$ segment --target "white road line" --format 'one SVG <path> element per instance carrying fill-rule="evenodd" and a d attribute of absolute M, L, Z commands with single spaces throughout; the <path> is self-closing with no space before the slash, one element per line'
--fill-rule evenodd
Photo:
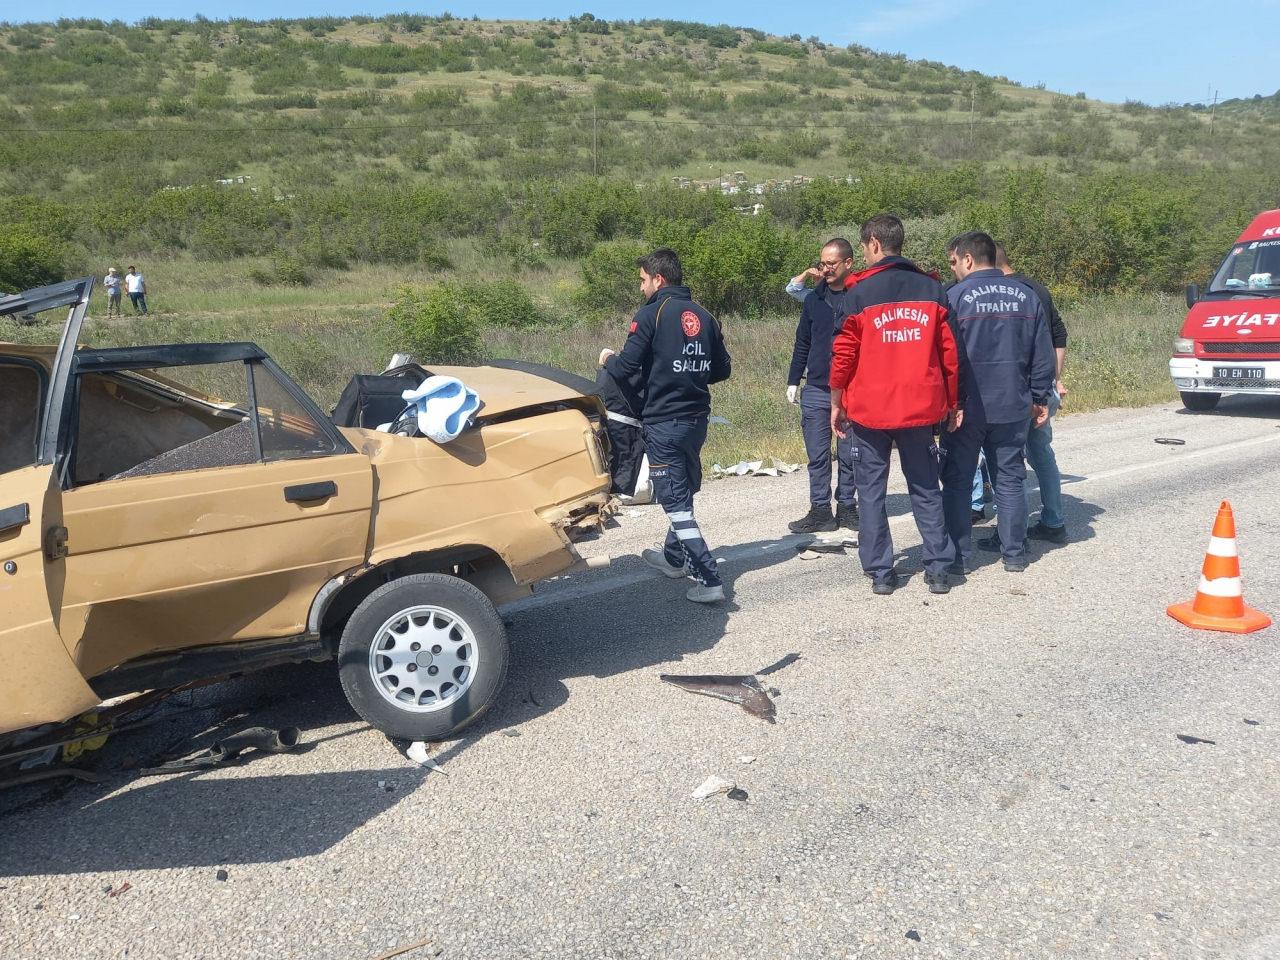
<path fill-rule="evenodd" d="M 620 589 L 649 580 L 657 582 L 662 578 L 646 570 L 604 578 L 600 580 L 543 593 L 517 601 L 502 608 L 504 612 L 521 613 L 538 609 L 552 604 L 577 600 Z M 1092 474 L 1070 484 L 1073 487 L 1151 469 L 1175 467 L 1181 462 L 1280 441 L 1280 432 L 1188 451 L 1179 448 L 1176 454 L 1158 459 L 1111 469 Z M 795 551 L 804 540 L 802 535 L 789 535 L 774 542 L 752 547 L 731 546 L 713 550 L 713 555 L 723 562 L 731 562 L 784 551 Z M 915 522 L 913 515 L 909 512 L 889 518 L 891 527 Z"/>

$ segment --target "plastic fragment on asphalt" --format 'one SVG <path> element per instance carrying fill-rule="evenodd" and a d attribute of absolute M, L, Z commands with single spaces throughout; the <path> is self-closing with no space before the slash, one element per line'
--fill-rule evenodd
<path fill-rule="evenodd" d="M 793 652 L 785 655 L 775 662 L 755 672 L 757 677 L 770 675 L 778 672 L 788 667 L 797 662 L 802 658 L 800 652 Z"/>
<path fill-rule="evenodd" d="M 905 936 L 906 938 L 915 942 L 922 942 L 922 937 L 916 930 L 912 929 L 906 932 Z"/>
<path fill-rule="evenodd" d="M 704 800 L 719 794 L 726 794 L 736 788 L 735 783 L 714 775 L 709 777 L 698 787 L 691 794 L 692 799 L 699 800 Z"/>
<path fill-rule="evenodd" d="M 1184 743 L 1193 745 L 1195 744 L 1216 745 L 1216 741 L 1185 734 L 1176 734 L 1177 738 Z"/>
<path fill-rule="evenodd" d="M 712 471 L 713 476 L 725 477 L 730 476 L 764 476 L 775 477 L 796 472 L 800 469 L 799 463 L 789 463 L 772 458 L 768 461 L 770 466 L 765 466 L 765 460 L 749 461 L 741 461 L 728 467 L 723 467 L 720 463 L 713 464 Z"/>
<path fill-rule="evenodd" d="M 753 675 L 677 675 L 661 674 L 658 679 L 692 693 L 723 700 L 740 705 L 750 714 L 769 723 L 775 723 L 776 710 L 772 701 Z"/>
<path fill-rule="evenodd" d="M 108 892 L 108 897 L 113 899 L 122 895 L 132 889 L 132 885 L 130 881 L 126 881 L 117 888 L 111 889 Z"/>
<path fill-rule="evenodd" d="M 446 771 L 429 756 L 427 743 L 420 741 L 415 741 L 408 746 L 405 755 L 409 760 L 429 770 L 439 772 L 443 775 L 447 775 Z"/>
<path fill-rule="evenodd" d="M 749 796 L 746 790 L 736 787 L 728 791 L 727 798 L 735 801 L 744 802 L 748 800 Z"/>
<path fill-rule="evenodd" d="M 748 755 L 744 755 L 737 758 L 740 763 L 744 764 L 750 764 L 757 760 L 755 756 Z"/>
<path fill-rule="evenodd" d="M 1155 443 L 1163 445 L 1174 445 L 1179 446 L 1187 444 L 1184 439 L 1167 437 L 1158 437 L 1153 439 Z"/>
<path fill-rule="evenodd" d="M 217 881 L 224 882 L 228 880 L 229 874 L 227 870 L 221 868 L 216 871 L 215 878 Z"/>

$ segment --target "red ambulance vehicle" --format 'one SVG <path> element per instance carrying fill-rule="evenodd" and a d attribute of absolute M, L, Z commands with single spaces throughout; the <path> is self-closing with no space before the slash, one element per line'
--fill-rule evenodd
<path fill-rule="evenodd" d="M 1169 371 L 1188 411 L 1212 411 L 1223 394 L 1259 394 L 1280 395 L 1280 209 L 1260 213 L 1239 237 L 1209 285 L 1203 292 L 1193 283 L 1186 289 L 1188 312 L 1179 336 L 1174 341 Z"/>

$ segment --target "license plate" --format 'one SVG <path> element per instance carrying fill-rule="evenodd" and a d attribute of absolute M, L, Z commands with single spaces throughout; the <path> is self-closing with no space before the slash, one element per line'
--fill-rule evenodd
<path fill-rule="evenodd" d="M 1220 379 L 1243 380 L 1260 380 L 1265 379 L 1265 368 L 1227 367 L 1213 367 L 1213 378 Z"/>

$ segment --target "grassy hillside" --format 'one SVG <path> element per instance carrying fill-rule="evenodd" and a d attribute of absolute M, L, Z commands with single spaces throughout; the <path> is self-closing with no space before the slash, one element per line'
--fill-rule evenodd
<path fill-rule="evenodd" d="M 1170 396 L 1162 355 L 1180 314 L 1171 293 L 1188 280 L 1204 280 L 1248 217 L 1280 198 L 1280 148 L 1252 102 L 1208 109 L 1104 103 L 932 63 L 744 29 L 667 21 L 607 23 L 586 15 L 565 21 L 502 22 L 402 15 L 281 21 L 72 21 L 0 29 L 0 289 L 140 262 L 149 278 L 153 318 L 96 323 L 90 333 L 100 343 L 235 336 L 263 341 L 319 396 L 332 400 L 348 373 L 371 367 L 408 342 L 426 359 L 449 359 L 440 343 L 385 319 L 403 289 L 442 287 L 466 322 L 478 321 L 478 355 L 538 357 L 586 371 L 599 344 L 618 340 L 621 319 L 637 302 L 632 258 L 646 245 L 669 243 L 681 250 L 695 294 L 727 319 L 743 361 L 717 401 L 734 425 L 713 438 L 711 457 L 799 452 L 779 389 L 796 309 L 780 287 L 813 258 L 818 242 L 886 209 L 907 218 L 910 256 L 940 268 L 947 237 L 978 226 L 1005 240 L 1020 266 L 1048 281 L 1066 304 L 1073 329 L 1072 409 Z"/>

